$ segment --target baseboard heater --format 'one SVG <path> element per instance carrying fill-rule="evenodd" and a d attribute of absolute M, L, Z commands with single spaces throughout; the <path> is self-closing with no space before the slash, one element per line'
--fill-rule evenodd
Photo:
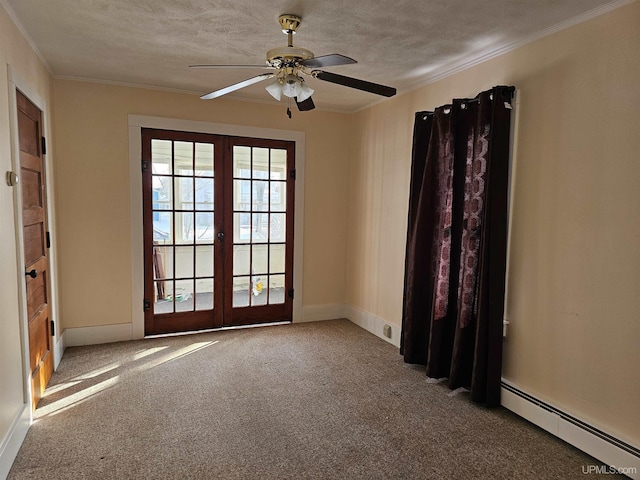
<path fill-rule="evenodd" d="M 604 463 L 616 469 L 633 479 L 640 479 L 640 449 L 573 416 L 529 394 L 504 379 L 501 383 L 502 390 L 501 403 L 506 408 Z"/>

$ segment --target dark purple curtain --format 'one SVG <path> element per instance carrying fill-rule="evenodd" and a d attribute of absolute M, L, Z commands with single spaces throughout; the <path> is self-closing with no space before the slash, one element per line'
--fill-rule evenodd
<path fill-rule="evenodd" d="M 427 376 L 435 378 L 447 377 L 451 389 L 469 387 L 472 400 L 491 406 L 500 405 L 500 392 L 507 233 L 507 200 L 511 101 L 515 87 L 498 86 L 471 99 L 458 99 L 431 112 L 418 112 L 415 117 L 408 224 L 401 350 L 406 362 L 426 365 Z"/>

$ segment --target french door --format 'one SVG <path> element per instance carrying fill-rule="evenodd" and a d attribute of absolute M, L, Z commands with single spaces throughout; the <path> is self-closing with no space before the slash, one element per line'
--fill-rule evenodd
<path fill-rule="evenodd" d="M 293 291 L 293 236 L 295 171 L 294 142 L 213 135 L 209 134 L 143 129 L 142 139 L 145 297 L 145 335 L 291 320 Z"/>

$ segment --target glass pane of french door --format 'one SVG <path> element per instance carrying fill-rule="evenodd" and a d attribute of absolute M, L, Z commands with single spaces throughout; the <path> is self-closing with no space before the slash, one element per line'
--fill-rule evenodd
<path fill-rule="evenodd" d="M 285 249 L 286 245 L 287 213 L 286 205 L 287 151 L 283 149 L 242 146 L 233 146 L 233 307 L 242 307 L 283 304 L 284 300 Z"/>
<path fill-rule="evenodd" d="M 214 144 L 189 141 L 151 139 L 152 205 L 154 252 L 153 251 L 155 291 L 154 310 L 156 314 L 210 310 L 214 307 L 213 285 L 215 280 L 214 269 L 214 148 Z"/>

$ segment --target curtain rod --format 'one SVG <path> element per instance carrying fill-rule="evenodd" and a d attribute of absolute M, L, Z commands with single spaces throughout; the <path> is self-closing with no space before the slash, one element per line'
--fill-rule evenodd
<path fill-rule="evenodd" d="M 510 101 L 513 97 L 515 93 L 515 86 L 497 86 L 492 89 L 482 92 L 472 99 L 462 99 L 462 105 L 479 102 L 480 100 L 479 96 L 483 93 L 490 93 L 489 97 L 492 102 L 493 98 L 493 91 L 497 89 L 501 89 L 502 96 L 506 102 L 504 103 L 509 103 L 509 106 L 505 105 L 506 108 L 511 108 Z M 429 115 L 433 115 L 436 111 L 424 111 L 415 113 L 422 116 L 423 120 L 427 118 Z M 446 104 L 441 107 L 451 108 L 453 104 Z"/>

